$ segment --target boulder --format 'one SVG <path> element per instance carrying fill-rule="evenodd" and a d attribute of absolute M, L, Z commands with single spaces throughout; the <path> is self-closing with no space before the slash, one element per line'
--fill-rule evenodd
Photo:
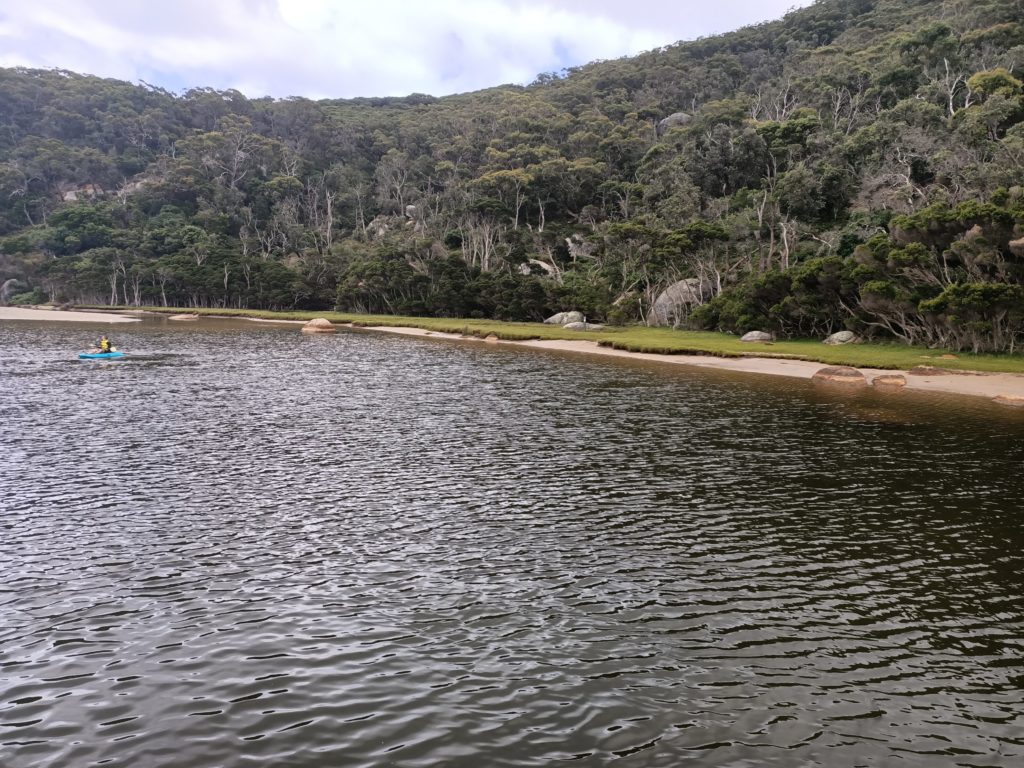
<path fill-rule="evenodd" d="M 564 325 L 563 329 L 567 330 L 582 331 L 587 331 L 600 330 L 604 328 L 604 325 L 595 324 L 591 324 L 584 322 L 572 322 Z"/>
<path fill-rule="evenodd" d="M 595 244 L 586 240 L 580 234 L 574 234 L 564 240 L 573 263 L 583 260 L 589 259 L 593 256 L 596 249 Z"/>
<path fill-rule="evenodd" d="M 664 290 L 656 299 L 647 317 L 648 326 L 675 326 L 681 320 L 687 316 L 692 307 L 703 303 L 706 294 L 710 294 L 710 286 L 704 284 L 697 278 L 687 278 L 674 283 Z"/>
<path fill-rule="evenodd" d="M 994 397 L 993 402 L 1002 405 L 1011 407 L 1024 408 L 1024 396 L 1002 394 Z"/>
<path fill-rule="evenodd" d="M 330 321 L 324 318 L 315 318 L 302 326 L 301 331 L 303 333 L 315 334 L 320 333 L 335 333 L 336 329 Z"/>
<path fill-rule="evenodd" d="M 544 320 L 544 324 L 552 324 L 564 326 L 571 323 L 576 323 L 585 322 L 585 317 L 582 312 L 574 311 L 560 312 Z"/>
<path fill-rule="evenodd" d="M 72 202 L 84 199 L 94 199 L 105 194 L 105 190 L 100 186 L 96 184 L 85 184 L 72 190 L 66 191 L 62 194 L 62 199 L 66 202 Z"/>
<path fill-rule="evenodd" d="M 387 216 L 379 214 L 366 225 L 366 231 L 374 237 L 379 238 L 383 237 L 391 228 L 391 223 Z"/>
<path fill-rule="evenodd" d="M 831 366 L 819 370 L 813 374 L 812 378 L 815 382 L 833 384 L 837 384 L 859 386 L 866 386 L 867 382 L 866 378 L 860 371 L 855 368 L 844 366 Z"/>
<path fill-rule="evenodd" d="M 741 337 L 740 342 L 771 342 L 774 340 L 774 336 L 769 333 L 761 331 L 750 331 Z"/>
<path fill-rule="evenodd" d="M 555 266 L 536 259 L 529 259 L 526 263 L 520 264 L 518 267 L 519 274 L 526 275 L 534 274 L 536 269 L 550 276 L 555 275 Z"/>
<path fill-rule="evenodd" d="M 903 375 L 893 374 L 883 374 L 875 377 L 872 381 L 872 386 L 878 389 L 891 391 L 903 389 L 907 383 L 906 379 Z"/>
<path fill-rule="evenodd" d="M 658 136 L 662 135 L 670 129 L 675 127 L 679 127 L 685 125 L 691 121 L 692 117 L 687 113 L 679 111 L 670 115 L 658 122 L 657 129 Z"/>
<path fill-rule="evenodd" d="M 178 314 L 170 316 L 168 319 L 174 321 L 195 321 L 199 319 L 199 314 L 189 314 Z"/>
<path fill-rule="evenodd" d="M 491 333 L 485 337 L 484 341 L 490 343 L 499 343 L 499 337 L 495 334 Z"/>
<path fill-rule="evenodd" d="M 832 334 L 822 341 L 827 345 L 842 345 L 852 343 L 859 341 L 858 337 L 852 331 L 844 330 Z"/>

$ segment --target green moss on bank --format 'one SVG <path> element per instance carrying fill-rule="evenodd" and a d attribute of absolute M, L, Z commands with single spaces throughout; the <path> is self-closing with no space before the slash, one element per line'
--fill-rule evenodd
<path fill-rule="evenodd" d="M 873 343 L 828 347 L 817 340 L 787 340 L 765 344 L 740 342 L 736 336 L 714 332 L 686 331 L 638 326 L 621 328 L 611 327 L 596 331 L 567 331 L 560 327 L 535 323 L 518 323 L 456 318 L 428 318 L 385 315 L 360 315 L 347 313 L 316 311 L 281 311 L 169 308 L 144 308 L 151 312 L 166 314 L 188 313 L 209 316 L 305 321 L 322 316 L 333 323 L 364 327 L 381 326 L 418 328 L 439 333 L 450 333 L 482 338 L 492 334 L 503 340 L 513 341 L 536 340 L 592 340 L 603 346 L 627 351 L 673 355 L 690 354 L 724 357 L 765 357 L 815 361 L 830 365 L 847 365 L 860 368 L 907 369 L 923 365 L 955 370 L 1024 373 L 1024 355 L 978 355 L 958 353 L 955 358 L 942 359 L 949 351 L 893 344 Z M 127 307 L 91 307 L 97 309 L 138 309 Z"/>

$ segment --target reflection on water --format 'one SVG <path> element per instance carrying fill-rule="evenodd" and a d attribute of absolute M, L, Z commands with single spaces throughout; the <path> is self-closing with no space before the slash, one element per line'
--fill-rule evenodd
<path fill-rule="evenodd" d="M 74 356 L 94 332 L 83 326 L 0 325 L 0 766 L 545 766 L 567 760 L 586 766 L 1014 765 L 1021 759 L 1024 603 L 1021 512 L 1024 425 L 1016 414 L 962 400 L 827 392 L 802 382 L 488 346 L 358 333 L 303 338 L 296 330 L 221 320 L 188 325 L 149 321 L 116 332 L 127 361 L 81 364 Z"/>

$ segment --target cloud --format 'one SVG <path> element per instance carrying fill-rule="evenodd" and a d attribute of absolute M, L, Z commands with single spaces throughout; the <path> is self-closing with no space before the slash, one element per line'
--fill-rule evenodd
<path fill-rule="evenodd" d="M 533 80 L 537 74 L 600 59 L 614 58 L 780 16 L 792 5 L 792 0 L 720 0 L 713 4 L 634 0 L 629 4 L 608 0 L 461 0 L 376 0 L 372 3 L 329 0 L 179 0 L 173 3 L 144 4 L 131 0 L 85 3 L 80 0 L 35 0 L 0 9 L 0 65 L 57 68 L 135 81 L 142 80 L 178 91 L 190 86 L 235 88 L 248 95 L 334 97 L 404 95 L 415 91 L 440 95 Z"/>

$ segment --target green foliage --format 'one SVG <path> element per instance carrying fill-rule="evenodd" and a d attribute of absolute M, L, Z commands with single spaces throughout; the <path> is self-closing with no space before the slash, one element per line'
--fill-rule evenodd
<path fill-rule="evenodd" d="M 19 306 L 38 305 L 44 303 L 49 299 L 41 287 L 37 287 L 32 290 L 15 294 L 9 298 L 9 302 L 11 306 Z"/>
<path fill-rule="evenodd" d="M 758 125 L 756 131 L 762 137 L 768 150 L 773 156 L 780 157 L 790 152 L 797 153 L 803 148 L 811 135 L 820 128 L 821 123 L 817 113 L 813 109 L 803 108 L 798 110 L 786 120 L 782 122 L 771 121 Z"/>
<path fill-rule="evenodd" d="M 505 320 L 527 319 L 542 320 L 549 311 L 549 299 L 543 285 L 535 276 L 504 272 L 486 273 L 455 256 L 449 256 L 433 260 L 417 268 L 399 253 L 380 250 L 351 258 L 339 278 L 335 306 L 338 311 L 371 314 L 405 314 L 440 317 L 489 318 Z"/>
<path fill-rule="evenodd" d="M 1022 91 L 1022 82 L 1014 76 L 1004 67 L 998 67 L 991 70 L 976 73 L 967 80 L 967 84 L 970 89 L 986 97 L 997 94 L 1009 97 L 1017 96 Z"/>
<path fill-rule="evenodd" d="M 827 335 L 844 327 L 844 301 L 850 301 L 855 289 L 842 258 L 833 256 L 815 258 L 790 269 L 751 277 L 721 294 L 695 312 L 691 320 L 695 327 L 711 329 L 740 334 L 753 330 L 770 330 L 784 335 L 805 336 Z"/>
<path fill-rule="evenodd" d="M 613 322 L 621 322 L 627 319 L 635 319 L 633 314 L 615 305 L 616 295 L 609 281 L 598 276 L 591 275 L 578 271 L 566 273 L 564 283 L 553 290 L 551 308 L 554 312 L 575 310 L 579 311 L 592 320 L 605 320 Z"/>

